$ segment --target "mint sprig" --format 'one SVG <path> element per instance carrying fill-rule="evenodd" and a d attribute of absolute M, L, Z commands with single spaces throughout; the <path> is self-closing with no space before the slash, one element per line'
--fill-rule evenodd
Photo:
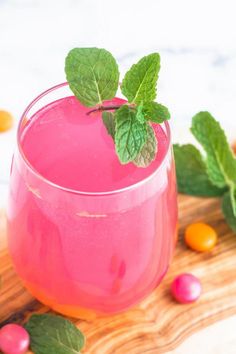
<path fill-rule="evenodd" d="M 205 156 L 203 157 L 197 148 L 191 145 L 175 145 L 174 148 L 178 186 L 179 192 L 196 196 L 211 197 L 218 197 L 223 195 L 222 208 L 226 221 L 233 230 L 236 231 L 236 160 L 223 130 L 220 125 L 209 112 L 200 112 L 192 118 L 192 124 L 191 131 L 195 137 L 202 146 L 205 151 Z"/>
<path fill-rule="evenodd" d="M 147 167 L 155 159 L 158 145 L 154 131 L 150 127 L 150 123 L 155 123 L 159 124 L 170 118 L 169 110 L 164 106 L 154 101 L 156 97 L 156 90 L 158 75 L 160 68 L 160 57 L 158 53 L 153 53 L 142 58 L 128 70 L 123 79 L 121 85 L 121 91 L 129 102 L 116 106 L 113 105 L 109 106 L 104 101 L 114 99 L 118 88 L 119 74 L 118 66 L 112 55 L 104 49 L 94 48 L 75 48 L 70 51 L 66 57 L 65 66 L 66 77 L 70 87 L 73 92 L 83 105 L 90 107 L 94 107 L 88 114 L 97 111 L 102 111 L 102 119 L 109 135 L 113 138 L 116 152 L 121 163 L 124 164 L 131 162 L 140 167 Z"/>
<path fill-rule="evenodd" d="M 71 322 L 62 317 L 49 314 L 33 314 L 30 318 L 25 327 L 28 332 L 30 336 L 30 344 L 32 351 L 36 354 L 79 354 L 85 343 L 85 339 L 81 331 Z"/>

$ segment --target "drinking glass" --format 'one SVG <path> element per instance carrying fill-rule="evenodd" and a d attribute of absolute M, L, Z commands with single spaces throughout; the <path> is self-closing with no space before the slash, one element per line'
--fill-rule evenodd
<path fill-rule="evenodd" d="M 80 318 L 91 318 L 99 314 L 114 314 L 125 310 L 137 303 L 155 289 L 164 276 L 171 261 L 176 241 L 177 229 L 177 203 L 175 169 L 171 144 L 170 128 L 167 122 L 161 126 L 166 137 L 167 145 L 165 153 L 157 168 L 149 175 L 137 182 L 119 189 L 96 192 L 87 191 L 65 187 L 46 178 L 31 163 L 22 146 L 22 138 L 34 114 L 62 99 L 72 95 L 66 83 L 55 86 L 41 94 L 27 107 L 20 120 L 17 135 L 17 143 L 11 169 L 9 201 L 7 214 L 8 222 L 9 249 L 16 271 L 31 294 L 43 303 L 59 313 Z M 32 149 L 37 148 L 39 152 L 43 142 L 36 133 L 32 142 Z M 58 149 L 55 145 L 55 156 Z M 46 158 L 44 153 L 40 158 Z M 62 111 L 62 115 L 67 113 Z"/>

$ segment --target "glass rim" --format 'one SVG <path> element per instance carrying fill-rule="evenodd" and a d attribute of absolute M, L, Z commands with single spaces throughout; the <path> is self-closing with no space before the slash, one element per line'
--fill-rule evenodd
<path fill-rule="evenodd" d="M 171 147 L 171 132 L 169 123 L 166 120 L 164 123 L 166 130 L 168 145 L 164 156 L 160 164 L 152 173 L 141 180 L 125 187 L 109 191 L 93 192 L 80 191 L 80 190 L 65 187 L 51 181 L 38 172 L 36 168 L 32 165 L 23 151 L 22 146 L 20 139 L 21 135 L 21 129 L 22 123 L 25 118 L 32 107 L 41 99 L 50 93 L 63 87 L 68 86 L 68 81 L 60 84 L 55 85 L 39 94 L 36 98 L 31 101 L 26 108 L 20 118 L 17 129 L 17 147 L 21 157 L 26 166 L 28 170 L 38 178 L 48 185 L 52 187 L 66 192 L 83 196 L 107 196 L 111 195 L 125 192 L 139 187 L 147 182 L 153 178 L 158 172 L 164 164 L 169 154 Z"/>

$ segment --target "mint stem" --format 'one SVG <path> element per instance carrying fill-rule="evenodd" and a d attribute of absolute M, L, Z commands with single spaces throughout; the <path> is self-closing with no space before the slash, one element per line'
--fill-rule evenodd
<path fill-rule="evenodd" d="M 88 115 L 89 115 L 94 112 L 100 111 L 115 110 L 119 109 L 119 108 L 124 105 L 111 105 L 109 106 L 99 106 L 98 108 L 94 109 L 91 110 L 86 113 Z"/>

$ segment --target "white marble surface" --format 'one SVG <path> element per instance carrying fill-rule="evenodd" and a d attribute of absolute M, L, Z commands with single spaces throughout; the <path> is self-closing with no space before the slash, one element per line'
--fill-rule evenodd
<path fill-rule="evenodd" d="M 10 110 L 15 117 L 16 123 L 27 104 L 38 94 L 47 88 L 65 80 L 64 71 L 64 58 L 68 50 L 76 46 L 96 46 L 106 48 L 112 52 L 119 62 L 122 74 L 138 58 L 153 51 L 161 52 L 162 63 L 158 89 L 158 99 L 169 107 L 172 114 L 173 140 L 181 142 L 190 140 L 188 130 L 191 116 L 200 110 L 209 110 L 222 122 L 230 139 L 236 138 L 236 28 L 235 20 L 236 6 L 235 0 L 145 0 L 122 0 L 115 2 L 111 0 L 0 0 L 0 109 Z M 202 337 L 209 345 L 199 350 L 194 348 L 200 338 L 195 336 L 173 353 L 180 354 L 227 354 L 236 353 L 236 339 L 232 334 L 231 328 L 236 325 L 236 317 L 203 331 Z M 7 187 L 11 157 L 15 141 L 15 129 L 8 133 L 0 134 L 0 207 L 6 204 Z M 228 341 L 233 349 L 224 350 L 224 345 Z"/>

